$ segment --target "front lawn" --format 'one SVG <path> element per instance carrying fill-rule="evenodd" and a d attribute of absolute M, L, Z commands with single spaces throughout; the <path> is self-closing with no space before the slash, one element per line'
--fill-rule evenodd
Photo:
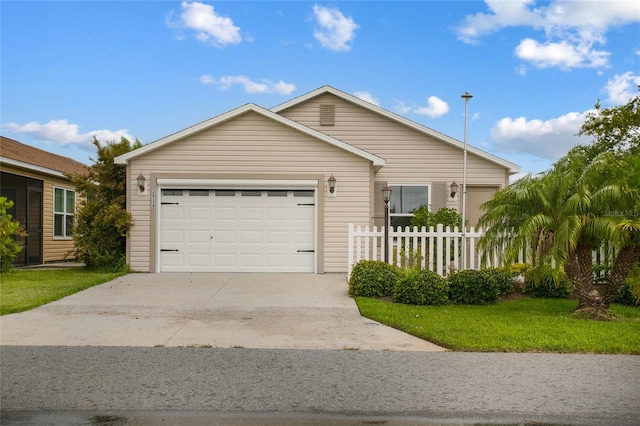
<path fill-rule="evenodd" d="M 7 273 L 0 274 L 0 315 L 25 311 L 62 298 L 88 288 L 114 279 L 125 273 L 106 273 L 91 271 L 83 269 L 64 269 L 62 270 L 13 270 Z"/>
<path fill-rule="evenodd" d="M 640 309 L 616 305 L 612 305 L 611 312 L 618 317 L 618 321 L 602 322 L 578 319 L 570 315 L 578 301 L 565 299 L 522 299 L 481 306 L 462 305 L 428 306 L 403 305 L 370 298 L 356 297 L 356 301 L 363 316 L 385 324 L 455 351 L 520 352 L 596 353 L 617 354 L 640 354 Z"/>

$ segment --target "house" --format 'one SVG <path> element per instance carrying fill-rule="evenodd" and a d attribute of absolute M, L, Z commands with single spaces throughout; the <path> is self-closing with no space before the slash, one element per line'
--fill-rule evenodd
<path fill-rule="evenodd" d="M 15 203 L 8 213 L 23 225 L 28 235 L 24 240 L 24 247 L 15 261 L 16 265 L 26 266 L 66 260 L 68 254 L 74 247 L 71 232 L 78 198 L 71 180 L 64 174 L 86 174 L 88 170 L 85 165 L 72 159 L 44 151 L 5 137 L 0 137 L 0 194 Z"/>
<path fill-rule="evenodd" d="M 271 109 L 248 104 L 180 131 L 116 158 L 116 163 L 126 164 L 128 184 L 127 205 L 135 221 L 128 238 L 127 259 L 133 270 L 152 272 L 203 271 L 238 272 L 283 271 L 321 273 L 347 271 L 348 224 L 381 225 L 385 216 L 381 189 L 387 182 L 392 188 L 390 207 L 392 225 L 408 223 L 414 209 L 426 203 L 435 211 L 442 207 L 460 208 L 460 194 L 451 197 L 451 184 L 463 180 L 463 146 L 461 142 L 329 86 L 325 86 Z M 477 207 L 499 189 L 508 185 L 509 176 L 519 171 L 518 166 L 469 145 L 467 165 L 467 216 L 473 226 L 479 215 Z M 329 188 L 330 181 L 336 184 L 334 189 Z"/>

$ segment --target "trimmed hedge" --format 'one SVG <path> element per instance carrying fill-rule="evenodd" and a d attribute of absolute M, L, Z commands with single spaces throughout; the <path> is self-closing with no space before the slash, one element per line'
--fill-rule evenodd
<path fill-rule="evenodd" d="M 388 264 L 382 261 L 362 260 L 355 265 L 352 271 L 349 282 L 349 294 L 355 296 L 374 297 L 392 296 L 394 286 L 400 275 L 400 270 L 396 266 Z"/>
<path fill-rule="evenodd" d="M 509 272 L 503 269 L 495 268 L 487 268 L 479 270 L 463 270 L 450 275 L 447 280 L 449 284 L 449 298 L 451 302 L 458 304 L 468 304 L 475 305 L 495 303 L 501 295 L 512 293 L 514 284 L 512 276 Z"/>
<path fill-rule="evenodd" d="M 416 305 L 443 305 L 448 303 L 448 285 L 446 280 L 433 271 L 416 269 L 409 269 L 402 272 L 400 277 L 394 286 L 393 295 L 394 302 L 398 303 Z"/>
<path fill-rule="evenodd" d="M 557 276 L 557 272 L 547 267 L 539 267 L 528 271 L 525 275 L 525 279 L 524 292 L 530 294 L 535 298 L 566 298 L 572 293 L 572 284 L 568 277 L 564 274 Z"/>

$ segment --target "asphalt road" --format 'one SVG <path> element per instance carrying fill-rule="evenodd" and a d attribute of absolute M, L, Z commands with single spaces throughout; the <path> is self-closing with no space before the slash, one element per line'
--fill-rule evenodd
<path fill-rule="evenodd" d="M 465 424 L 535 424 L 640 425 L 640 356 L 624 356 L 541 354 L 504 354 L 327 350 L 220 349 L 210 348 L 60 347 L 1 346 L 0 351 L 1 382 L 0 423 L 10 425 L 42 424 L 113 425 L 182 424 L 343 425 L 368 424 L 406 425 Z"/>

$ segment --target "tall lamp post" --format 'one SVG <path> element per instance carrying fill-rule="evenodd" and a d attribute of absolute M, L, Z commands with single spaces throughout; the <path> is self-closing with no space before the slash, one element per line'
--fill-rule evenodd
<path fill-rule="evenodd" d="M 469 101 L 473 96 L 466 91 L 461 97 L 465 100 L 464 127 L 464 142 L 463 165 L 462 201 L 462 242 L 461 246 L 462 254 L 461 269 L 466 270 L 466 217 L 466 201 L 467 187 L 466 183 L 467 163 L 467 127 L 468 105 Z"/>
<path fill-rule="evenodd" d="M 385 229 L 384 236 L 385 240 L 384 245 L 384 262 L 388 264 L 389 262 L 389 230 L 388 232 L 389 224 L 389 203 L 392 190 L 388 183 L 385 183 L 385 186 L 382 188 L 383 198 L 385 206 Z"/>

